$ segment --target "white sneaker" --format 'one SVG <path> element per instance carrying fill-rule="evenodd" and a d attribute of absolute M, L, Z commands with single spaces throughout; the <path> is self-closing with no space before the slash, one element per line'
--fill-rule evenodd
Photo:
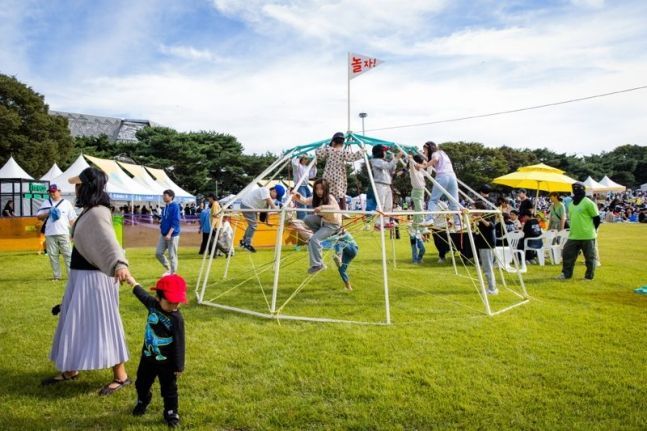
<path fill-rule="evenodd" d="M 488 295 L 498 295 L 499 292 L 497 288 L 491 289 L 488 288 L 486 291 Z"/>
<path fill-rule="evenodd" d="M 446 262 L 447 261 L 443 258 L 439 258 L 438 261 L 439 264 L 442 264 Z"/>
<path fill-rule="evenodd" d="M 169 271 L 164 272 L 161 276 L 163 277 L 166 276 L 173 274 Z"/>

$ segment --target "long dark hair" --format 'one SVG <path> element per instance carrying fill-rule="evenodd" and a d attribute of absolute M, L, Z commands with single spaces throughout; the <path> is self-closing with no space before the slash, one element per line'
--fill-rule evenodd
<path fill-rule="evenodd" d="M 77 192 L 76 207 L 89 208 L 101 205 L 108 207 L 110 207 L 110 199 L 105 190 L 108 180 L 107 175 L 102 171 L 93 167 L 89 167 L 82 171 L 80 175 L 81 183 L 77 187 Z"/>
<path fill-rule="evenodd" d="M 434 151 L 433 148 L 436 148 L 436 150 L 438 149 L 437 144 L 436 144 L 432 141 L 427 141 L 423 146 L 427 151 L 427 156 L 428 160 L 431 160 L 432 155 Z"/>
<path fill-rule="evenodd" d="M 313 186 L 312 207 L 314 208 L 318 207 L 322 205 L 326 205 L 330 204 L 330 189 L 328 181 L 322 178 L 323 179 L 318 179 L 314 182 Z M 316 192 L 317 184 L 321 184 L 323 191 L 323 197 L 319 198 Z"/>

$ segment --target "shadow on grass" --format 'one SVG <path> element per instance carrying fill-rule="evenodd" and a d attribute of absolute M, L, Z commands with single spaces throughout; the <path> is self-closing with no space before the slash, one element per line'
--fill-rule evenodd
<path fill-rule="evenodd" d="M 65 398 L 74 398 L 84 395 L 98 395 L 99 390 L 110 381 L 111 372 L 99 371 L 81 371 L 77 380 L 59 382 L 53 385 L 43 386 L 40 381 L 59 374 L 54 370 L 46 371 L 18 370 L 11 368 L 1 367 L 0 372 L 3 377 L 2 383 L 0 386 L 2 393 L 19 397 L 31 398 L 37 398 L 45 400 L 51 400 Z M 128 386 L 123 389 L 128 390 Z M 105 378 L 104 382 L 101 377 Z"/>

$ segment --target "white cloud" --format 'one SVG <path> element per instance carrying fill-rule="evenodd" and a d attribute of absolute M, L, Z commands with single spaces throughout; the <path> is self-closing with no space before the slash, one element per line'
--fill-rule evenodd
<path fill-rule="evenodd" d="M 207 49 L 198 49 L 191 46 L 180 45 L 168 46 L 163 44 L 159 46 L 159 51 L 163 54 L 183 59 L 195 61 L 218 62 L 228 61 L 227 59 L 218 55 Z"/>
<path fill-rule="evenodd" d="M 109 34 L 80 44 L 66 56 L 85 55 L 66 80 L 57 76 L 32 76 L 28 83 L 45 95 L 52 109 L 145 118 L 182 130 L 213 130 L 235 134 L 250 152 L 279 151 L 330 136 L 333 132 L 346 129 L 346 50 L 380 57 L 387 62 L 352 82 L 352 130 L 360 130 L 359 111 L 367 112 L 366 129 L 433 121 L 557 101 L 647 84 L 647 30 L 642 23 L 647 7 L 642 2 L 555 14 L 543 13 L 505 16 L 487 25 L 454 26 L 454 31 L 436 35 L 425 30 L 431 23 L 445 20 L 446 2 L 377 2 L 344 0 L 339 2 L 307 1 L 277 2 L 214 0 L 215 9 L 235 20 L 241 21 L 255 33 L 235 36 L 238 47 L 229 45 L 226 56 L 214 46 L 179 40 L 162 42 L 150 36 L 152 23 L 132 31 L 133 20 L 119 26 L 114 41 Z M 647 145 L 644 122 L 647 112 L 644 91 L 564 106 L 478 120 L 374 132 L 376 136 L 415 146 L 429 139 L 478 141 L 490 146 L 547 147 L 559 152 L 594 153 L 628 143 Z M 104 56 L 125 55 L 116 61 L 125 66 L 133 57 L 121 45 L 129 41 L 165 55 L 162 61 L 123 73 L 96 66 L 97 56 L 92 51 L 101 50 L 100 65 Z"/>

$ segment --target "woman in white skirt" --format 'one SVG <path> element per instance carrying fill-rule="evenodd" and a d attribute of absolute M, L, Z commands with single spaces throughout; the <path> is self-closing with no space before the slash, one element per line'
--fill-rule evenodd
<path fill-rule="evenodd" d="M 126 280 L 129 275 L 128 263 L 121 248 L 116 239 L 112 223 L 109 198 L 105 191 L 107 176 L 97 168 L 87 168 L 77 177 L 70 178 L 69 183 L 76 184 L 77 206 L 84 208 L 73 228 L 72 234 L 74 242 L 69 279 L 60 309 L 60 315 L 50 355 L 60 373 L 43 381 L 43 386 L 76 379 L 80 370 L 91 370 L 112 368 L 114 380 L 101 389 L 100 395 L 108 395 L 131 383 L 124 366 L 129 357 L 123 327 L 119 312 L 119 283 Z"/>

